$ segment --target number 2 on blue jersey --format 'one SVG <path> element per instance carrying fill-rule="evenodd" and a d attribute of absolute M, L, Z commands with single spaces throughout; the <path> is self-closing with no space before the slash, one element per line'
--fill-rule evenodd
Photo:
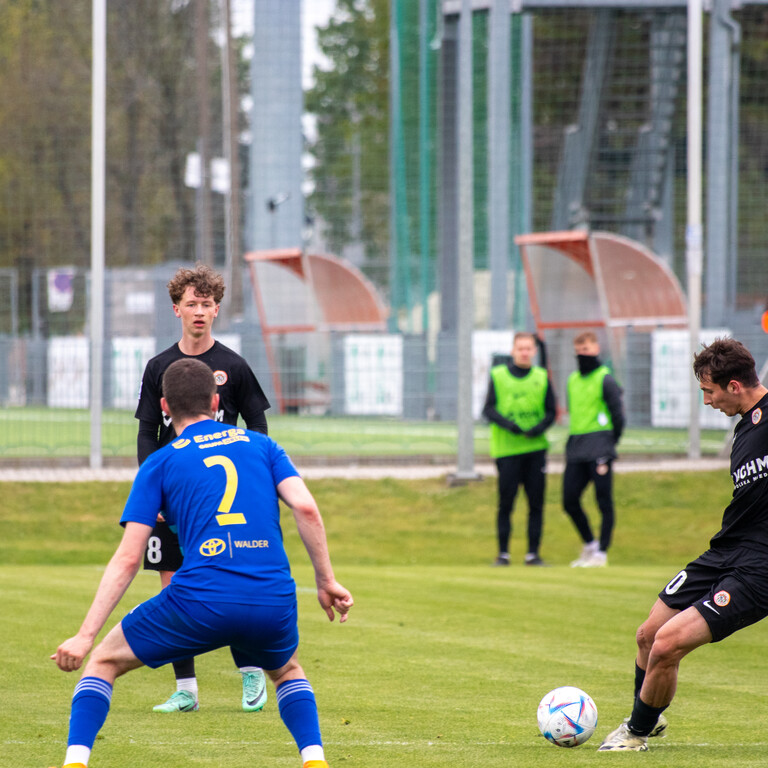
<path fill-rule="evenodd" d="M 220 526 L 231 525 L 246 524 L 245 516 L 241 513 L 234 513 L 230 512 L 238 487 L 238 477 L 236 468 L 234 464 L 228 457 L 220 455 L 215 456 L 210 456 L 204 459 L 204 464 L 209 468 L 216 466 L 220 466 L 225 470 L 226 483 L 224 493 L 219 504 L 218 510 L 221 514 L 215 516 Z"/>

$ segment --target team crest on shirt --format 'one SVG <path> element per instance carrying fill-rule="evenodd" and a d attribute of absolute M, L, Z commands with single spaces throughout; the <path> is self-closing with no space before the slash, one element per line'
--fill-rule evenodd
<path fill-rule="evenodd" d="M 762 411 L 760 408 L 756 408 L 752 413 L 752 423 L 756 425 L 761 421 L 762 415 Z"/>
<path fill-rule="evenodd" d="M 228 381 L 228 377 L 226 372 L 221 370 L 216 370 L 218 371 L 214 371 L 214 378 L 217 386 L 222 386 Z"/>
<path fill-rule="evenodd" d="M 713 598 L 713 602 L 717 605 L 721 607 L 727 606 L 730 602 L 731 598 L 730 594 L 725 590 L 721 590 L 715 594 Z"/>

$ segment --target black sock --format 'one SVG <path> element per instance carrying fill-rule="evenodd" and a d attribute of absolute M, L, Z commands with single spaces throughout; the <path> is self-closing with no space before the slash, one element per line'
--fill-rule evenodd
<path fill-rule="evenodd" d="M 637 699 L 639 695 L 646 675 L 646 671 L 638 666 L 636 661 L 635 663 L 635 671 L 634 694 L 634 699 Z"/>
<path fill-rule="evenodd" d="M 194 656 L 189 658 L 173 662 L 173 667 L 176 679 L 195 678 L 195 660 Z"/>
<path fill-rule="evenodd" d="M 628 724 L 629 730 L 638 735 L 643 735 L 647 736 L 654 728 L 658 720 L 659 716 L 667 707 L 652 707 L 644 703 L 638 695 L 635 700 L 632 713 Z"/>

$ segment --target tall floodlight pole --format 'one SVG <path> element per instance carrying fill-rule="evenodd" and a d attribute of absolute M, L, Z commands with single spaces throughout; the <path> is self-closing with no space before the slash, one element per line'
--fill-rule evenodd
<path fill-rule="evenodd" d="M 228 288 L 228 304 L 231 317 L 242 317 L 243 311 L 242 267 L 240 225 L 240 173 L 238 135 L 238 116 L 239 112 L 236 61 L 232 37 L 231 16 L 231 0 L 221 0 L 223 35 L 221 55 L 222 75 L 221 79 L 222 97 L 223 147 L 229 171 L 228 189 L 225 195 L 225 264 L 226 284 Z"/>
<path fill-rule="evenodd" d="M 201 263 L 213 265 L 213 253 L 211 235 L 210 166 L 211 160 L 210 139 L 211 127 L 210 104 L 210 93 L 208 75 L 209 7 L 209 0 L 195 0 L 195 50 L 198 129 L 197 148 L 200 159 L 200 183 L 197 189 L 197 241 L 196 258 Z"/>
<path fill-rule="evenodd" d="M 102 419 L 104 323 L 105 185 L 105 109 L 106 87 L 106 0 L 93 0 L 92 7 L 92 129 L 91 208 L 91 266 L 90 299 L 90 466 L 95 469 L 102 467 L 102 438 L 101 433 Z"/>
<path fill-rule="evenodd" d="M 689 363 L 698 350 L 701 318 L 701 294 L 703 251 L 702 214 L 702 0 L 688 0 L 687 71 L 687 202 L 686 253 L 688 296 L 689 346 Z M 690 375 L 689 458 L 700 458 L 699 390 L 696 378 Z"/>
<path fill-rule="evenodd" d="M 461 481 L 475 478 L 474 465 L 474 427 L 472 413 L 472 332 L 474 317 L 474 219 L 473 196 L 473 97 L 472 4 L 471 0 L 462 0 L 459 22 L 458 105 L 458 210 L 457 214 L 459 226 L 458 249 L 457 410 L 458 451 L 456 480 Z"/>
<path fill-rule="evenodd" d="M 497 330 L 509 329 L 507 300 L 510 217 L 510 183 L 511 87 L 510 83 L 511 29 L 509 2 L 494 1 L 489 11 L 488 54 L 489 65 L 488 86 L 488 173 L 489 263 L 491 275 L 490 302 L 490 328 Z"/>

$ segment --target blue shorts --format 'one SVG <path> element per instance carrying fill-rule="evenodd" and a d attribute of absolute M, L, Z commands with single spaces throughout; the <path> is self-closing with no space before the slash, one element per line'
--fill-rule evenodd
<path fill-rule="evenodd" d="M 139 605 L 123 618 L 121 625 L 126 639 L 135 656 L 148 667 L 155 668 L 171 662 L 195 656 L 228 645 L 236 666 L 258 666 L 268 670 L 278 669 L 288 662 L 298 647 L 297 602 L 285 606 L 247 605 L 233 603 L 201 602 L 176 599 L 171 585 L 154 597 Z"/>

